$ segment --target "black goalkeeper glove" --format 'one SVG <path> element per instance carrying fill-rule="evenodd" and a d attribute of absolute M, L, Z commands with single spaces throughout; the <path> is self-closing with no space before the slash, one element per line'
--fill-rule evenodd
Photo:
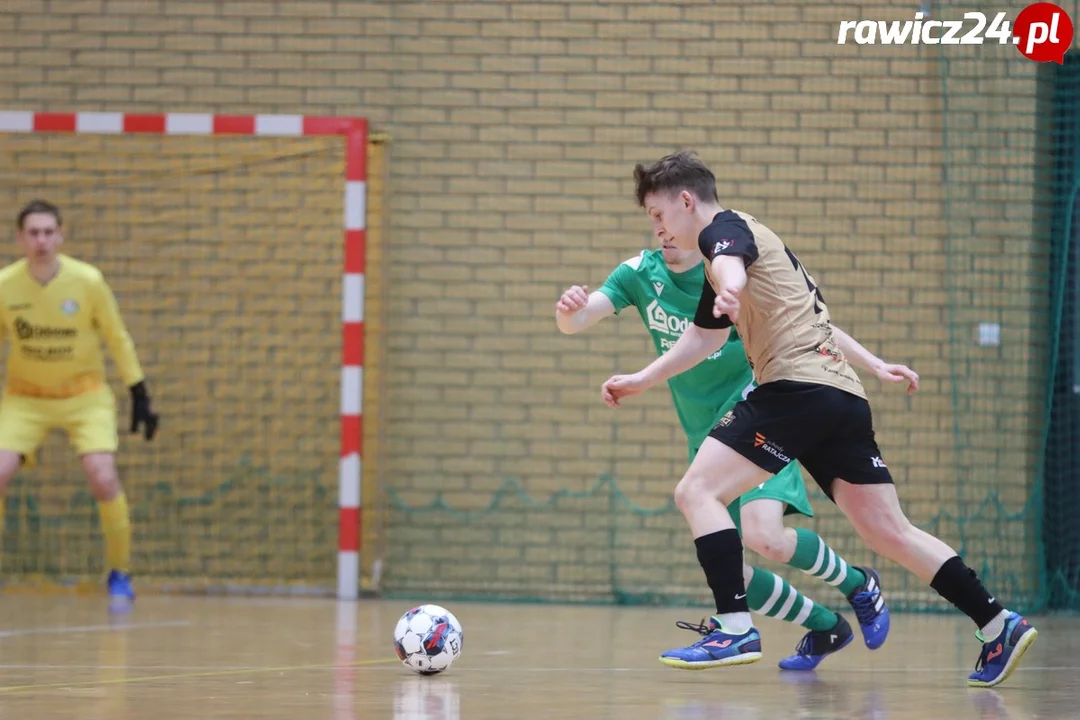
<path fill-rule="evenodd" d="M 144 381 L 140 382 L 130 387 L 132 403 L 131 433 L 137 433 L 141 422 L 144 426 L 144 435 L 147 441 L 152 439 L 157 429 L 159 417 L 150 411 L 150 399 Z"/>

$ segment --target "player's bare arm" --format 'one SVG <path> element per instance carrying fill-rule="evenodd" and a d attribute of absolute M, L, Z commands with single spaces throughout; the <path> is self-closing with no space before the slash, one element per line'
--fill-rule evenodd
<path fill-rule="evenodd" d="M 575 285 L 566 290 L 556 304 L 556 325 L 563 334 L 574 334 L 585 330 L 607 317 L 615 314 L 615 307 L 610 298 L 602 292 L 595 291 L 590 293 L 587 286 L 579 286 Z"/>
<path fill-rule="evenodd" d="M 738 256 L 722 255 L 714 258 L 711 262 L 711 271 L 717 282 L 718 287 L 713 309 L 713 315 L 718 318 L 726 314 L 734 321 L 738 319 L 739 303 L 739 294 L 746 285 L 747 277 L 744 259 Z"/>
<path fill-rule="evenodd" d="M 659 357 L 644 369 L 636 373 L 611 377 L 602 385 L 602 398 L 607 405 L 614 408 L 620 407 L 620 399 L 639 394 L 655 385 L 696 366 L 718 350 L 726 343 L 730 332 L 730 327 L 720 329 L 704 328 L 691 324 L 669 351 Z"/>
<path fill-rule="evenodd" d="M 873 354 L 840 328 L 833 325 L 832 332 L 838 346 L 851 363 L 857 367 L 869 371 L 882 382 L 895 383 L 908 383 L 907 393 L 911 394 L 917 391 L 919 386 L 919 376 L 915 371 L 903 365 L 887 363 Z"/>

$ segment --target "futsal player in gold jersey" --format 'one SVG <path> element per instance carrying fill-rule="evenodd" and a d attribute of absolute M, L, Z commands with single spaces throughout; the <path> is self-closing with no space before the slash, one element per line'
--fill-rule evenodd
<path fill-rule="evenodd" d="M 112 291 L 98 268 L 58 252 L 63 241 L 61 212 L 55 205 L 36 199 L 23 207 L 17 218 L 17 241 L 25 257 L 0 270 L 0 335 L 11 343 L 0 410 L 0 493 L 23 463 L 31 460 L 51 428 L 63 429 L 76 450 L 98 506 L 105 547 L 110 607 L 121 612 L 135 600 L 130 577 L 131 531 L 128 504 L 118 478 L 115 459 L 118 443 L 116 399 L 107 381 L 101 344 L 107 347 L 132 398 L 131 433 L 142 428 L 145 440 L 153 439 L 159 419 L 151 410 L 144 374 Z M 0 506 L 0 532 L 5 517 Z"/>
<path fill-rule="evenodd" d="M 760 658 L 762 643 L 749 614 L 743 575 L 743 545 L 726 506 L 797 459 L 842 512 L 871 549 L 907 569 L 974 621 L 983 648 L 967 683 L 977 687 L 993 687 L 1007 678 L 1038 633 L 1024 617 L 1003 607 L 950 546 L 912 524 L 903 510 L 891 475 L 875 437 L 870 405 L 856 367 L 886 382 L 907 384 L 909 393 L 918 389 L 918 375 L 908 367 L 885 363 L 833 324 L 824 296 L 809 270 L 773 231 L 750 214 L 720 207 L 714 173 L 692 153 L 674 153 L 649 166 L 635 167 L 636 196 L 659 238 L 679 249 L 698 249 L 705 260 L 705 277 L 695 320 L 670 350 L 637 374 L 614 376 L 603 385 L 603 398 L 611 406 L 698 365 L 724 344 L 731 325 L 736 327 L 759 387 L 734 406 L 712 429 L 675 491 L 676 503 L 691 525 L 701 564 L 717 605 L 717 613 L 701 631 L 706 637 L 690 646 L 662 653 L 661 661 L 674 667 L 696 669 L 753 662 Z"/>

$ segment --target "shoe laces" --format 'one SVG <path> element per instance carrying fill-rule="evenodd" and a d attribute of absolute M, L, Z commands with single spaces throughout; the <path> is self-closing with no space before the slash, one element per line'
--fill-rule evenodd
<path fill-rule="evenodd" d="M 697 633 L 703 636 L 707 636 L 712 633 L 714 629 L 703 619 L 701 623 L 695 624 L 683 621 L 676 621 L 676 626 L 680 629 L 689 630 Z"/>
<path fill-rule="evenodd" d="M 709 636 L 717 629 L 707 624 L 706 620 L 703 619 L 701 623 L 695 624 L 683 621 L 676 621 L 676 625 L 679 629 L 690 630 L 704 637 L 692 645 L 692 647 L 698 647 L 707 641 Z"/>
<path fill-rule="evenodd" d="M 975 665 L 975 671 L 980 672 L 985 669 L 988 661 L 988 657 L 991 647 L 990 643 L 985 643 Z"/>
<path fill-rule="evenodd" d="M 795 651 L 797 655 L 804 656 L 811 656 L 820 654 L 827 651 L 832 645 L 827 637 L 832 631 L 828 630 L 820 631 L 813 630 L 806 633 L 801 639 L 797 645 Z M 821 644 L 822 648 L 817 648 L 817 644 Z"/>
<path fill-rule="evenodd" d="M 879 591 L 863 591 L 858 593 L 852 598 L 850 602 L 860 625 L 866 625 L 872 622 L 876 617 L 878 613 L 875 604 Z"/>

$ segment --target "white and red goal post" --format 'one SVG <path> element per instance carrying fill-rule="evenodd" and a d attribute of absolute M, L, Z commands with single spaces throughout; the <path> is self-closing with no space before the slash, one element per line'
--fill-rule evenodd
<path fill-rule="evenodd" d="M 359 596 L 361 529 L 362 406 L 364 350 L 364 319 L 368 125 L 365 118 L 310 117 L 298 115 L 221 115 L 182 113 L 136 114 L 105 112 L 50 113 L 0 110 L 0 133 L 23 133 L 293 136 L 342 135 L 345 141 L 344 214 L 344 253 L 342 315 L 343 332 L 340 409 L 339 516 L 337 573 L 337 596 L 342 599 L 354 599 Z"/>

